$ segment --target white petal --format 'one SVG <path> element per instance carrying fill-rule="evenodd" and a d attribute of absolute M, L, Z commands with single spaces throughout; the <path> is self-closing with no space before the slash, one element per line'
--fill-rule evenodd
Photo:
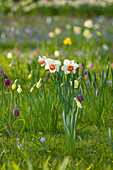
<path fill-rule="evenodd" d="M 53 60 L 48 58 L 48 59 L 45 60 L 46 64 L 49 65 L 53 63 L 55 61 Z"/>
<path fill-rule="evenodd" d="M 62 71 L 67 70 L 67 65 L 66 67 L 65 65 L 61 67 L 61 70 L 64 70 Z"/>
<path fill-rule="evenodd" d="M 75 68 L 73 71 L 74 75 L 76 72 Z"/>
<path fill-rule="evenodd" d="M 74 60 L 71 60 L 70 63 L 70 65 L 73 65 L 74 64 Z"/>
<path fill-rule="evenodd" d="M 43 59 L 46 60 L 46 56 L 42 56 Z"/>
<path fill-rule="evenodd" d="M 71 72 L 67 70 L 64 70 L 65 75 L 66 74 L 69 74 Z"/>
<path fill-rule="evenodd" d="M 67 59 L 64 60 L 64 65 L 69 65 L 70 63 L 71 62 Z"/>
<path fill-rule="evenodd" d="M 49 69 L 49 65 L 45 65 L 45 69 Z"/>
<path fill-rule="evenodd" d="M 46 64 L 41 64 L 41 68 L 42 67 Z"/>
<path fill-rule="evenodd" d="M 54 64 L 58 66 L 62 65 L 61 64 L 61 61 L 57 60 L 54 60 Z"/>
<path fill-rule="evenodd" d="M 74 69 L 76 69 L 80 66 L 76 63 L 73 64 Z"/>
<path fill-rule="evenodd" d="M 53 73 L 57 70 L 56 69 L 52 70 L 49 69 L 51 73 Z"/>

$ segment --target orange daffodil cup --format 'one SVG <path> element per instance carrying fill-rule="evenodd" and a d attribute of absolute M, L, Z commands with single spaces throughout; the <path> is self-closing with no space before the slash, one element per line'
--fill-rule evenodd
<path fill-rule="evenodd" d="M 73 72 L 75 74 L 76 73 L 76 69 L 80 66 L 78 64 L 73 61 L 75 60 L 71 60 L 71 61 L 67 59 L 65 59 L 64 62 L 64 64 L 61 68 L 61 70 L 63 70 L 65 74 L 70 74 L 68 73 Z"/>

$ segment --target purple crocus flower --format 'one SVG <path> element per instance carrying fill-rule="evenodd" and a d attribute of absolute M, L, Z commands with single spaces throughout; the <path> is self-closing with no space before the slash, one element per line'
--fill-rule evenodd
<path fill-rule="evenodd" d="M 19 115 L 19 109 L 15 108 L 13 111 L 13 115 L 16 117 L 20 116 Z"/>
<path fill-rule="evenodd" d="M 8 79 L 7 75 L 5 73 L 4 75 L 4 79 Z"/>
<path fill-rule="evenodd" d="M 89 84 L 91 83 L 88 81 L 86 81 L 87 86 Z"/>
<path fill-rule="evenodd" d="M 5 79 L 4 84 L 5 87 L 12 85 L 11 84 L 9 79 Z"/>
<path fill-rule="evenodd" d="M 80 102 L 83 101 L 84 101 L 83 95 L 81 94 L 77 96 L 77 98 Z"/>
<path fill-rule="evenodd" d="M 113 82 L 110 80 L 108 80 L 108 83 L 111 84 Z"/>
<path fill-rule="evenodd" d="M 16 138 L 17 143 L 19 140 L 19 138 Z"/>
<path fill-rule="evenodd" d="M 0 69 L 0 75 L 4 74 L 4 73 L 3 69 Z"/>
<path fill-rule="evenodd" d="M 45 142 L 45 138 L 43 136 L 40 140 L 40 142 Z"/>

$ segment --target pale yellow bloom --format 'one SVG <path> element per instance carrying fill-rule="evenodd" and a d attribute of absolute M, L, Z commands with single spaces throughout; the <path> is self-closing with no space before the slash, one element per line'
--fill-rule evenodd
<path fill-rule="evenodd" d="M 99 36 L 101 36 L 101 33 L 98 31 L 96 31 L 96 35 Z"/>
<path fill-rule="evenodd" d="M 11 52 L 8 52 L 7 54 L 7 58 L 11 59 L 13 56 Z"/>
<path fill-rule="evenodd" d="M 77 80 L 74 80 L 74 88 L 78 88 L 78 84 L 79 84 Z M 72 86 L 72 81 L 70 82 L 71 84 Z"/>
<path fill-rule="evenodd" d="M 51 151 L 49 150 L 46 152 L 51 153 Z"/>
<path fill-rule="evenodd" d="M 41 86 L 41 85 L 40 81 L 36 83 L 36 88 L 40 88 Z"/>
<path fill-rule="evenodd" d="M 57 35 L 61 33 L 61 29 L 57 27 L 55 29 L 55 34 L 57 34 Z"/>
<path fill-rule="evenodd" d="M 83 37 L 84 36 L 88 39 L 92 38 L 92 36 L 91 32 L 87 29 L 85 29 L 83 33 Z"/>
<path fill-rule="evenodd" d="M 40 132 L 39 131 L 39 135 L 42 135 L 44 133 Z"/>
<path fill-rule="evenodd" d="M 73 30 L 78 36 L 81 32 L 81 28 L 77 26 L 74 26 Z"/>
<path fill-rule="evenodd" d="M 33 92 L 34 88 L 35 87 L 31 87 L 30 92 Z"/>
<path fill-rule="evenodd" d="M 12 65 L 12 63 L 10 63 L 9 66 L 10 68 Z"/>
<path fill-rule="evenodd" d="M 54 32 L 49 32 L 49 37 L 53 38 L 55 36 Z"/>
<path fill-rule="evenodd" d="M 32 76 L 32 74 L 29 74 L 28 77 L 29 80 Z"/>
<path fill-rule="evenodd" d="M 12 86 L 12 90 L 15 90 L 16 86 L 15 82 Z"/>
<path fill-rule="evenodd" d="M 67 45 L 71 45 L 72 43 L 71 39 L 69 37 L 64 40 L 63 41 L 64 44 Z"/>
<path fill-rule="evenodd" d="M 21 86 L 19 85 L 18 84 L 18 89 L 17 90 L 19 94 L 22 92 Z"/>
<path fill-rule="evenodd" d="M 93 23 L 92 20 L 89 19 L 84 22 L 84 26 L 88 28 L 92 28 L 93 27 Z"/>
<path fill-rule="evenodd" d="M 75 98 L 73 99 L 76 101 L 77 105 L 77 107 L 82 108 L 82 106 L 79 100 Z"/>

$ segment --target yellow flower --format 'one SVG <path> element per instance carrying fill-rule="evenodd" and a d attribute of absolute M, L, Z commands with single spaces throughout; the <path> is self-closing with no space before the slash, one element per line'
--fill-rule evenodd
<path fill-rule="evenodd" d="M 21 86 L 19 85 L 18 84 L 18 89 L 17 90 L 19 94 L 22 92 Z"/>
<path fill-rule="evenodd" d="M 54 32 L 50 32 L 49 35 L 49 37 L 53 38 L 55 36 Z"/>
<path fill-rule="evenodd" d="M 39 135 L 42 135 L 44 133 L 40 132 L 39 131 Z"/>
<path fill-rule="evenodd" d="M 57 27 L 55 29 L 55 34 L 57 34 L 57 35 L 61 33 L 61 29 Z"/>
<path fill-rule="evenodd" d="M 66 45 L 71 45 L 72 43 L 71 39 L 69 38 L 65 38 L 67 39 L 63 40 L 63 43 Z"/>
<path fill-rule="evenodd" d="M 84 36 L 88 39 L 92 38 L 92 36 L 91 32 L 87 29 L 85 29 L 83 33 L 83 37 Z"/>
<path fill-rule="evenodd" d="M 99 36 L 101 36 L 101 33 L 98 31 L 96 31 L 96 35 Z"/>
<path fill-rule="evenodd" d="M 51 151 L 49 150 L 46 152 L 51 153 Z"/>
<path fill-rule="evenodd" d="M 31 72 L 28 76 L 28 78 L 29 80 L 32 76 Z"/>
<path fill-rule="evenodd" d="M 77 80 L 74 80 L 74 88 L 78 88 L 78 84 L 79 84 Z M 72 82 L 71 80 L 71 84 L 72 86 Z"/>
<path fill-rule="evenodd" d="M 12 65 L 12 63 L 10 63 L 9 66 L 10 68 Z"/>
<path fill-rule="evenodd" d="M 77 105 L 77 107 L 82 108 L 82 106 L 79 100 L 75 98 L 73 99 L 76 101 Z"/>
<path fill-rule="evenodd" d="M 81 32 L 81 28 L 77 26 L 73 26 L 75 27 L 73 29 L 76 34 L 80 34 Z"/>
<path fill-rule="evenodd" d="M 33 92 L 34 88 L 35 87 L 31 87 L 30 92 Z"/>
<path fill-rule="evenodd" d="M 12 86 L 12 90 L 15 90 L 16 86 L 15 82 Z"/>
<path fill-rule="evenodd" d="M 36 83 L 36 88 L 40 88 L 41 86 L 41 85 L 40 81 Z"/>

